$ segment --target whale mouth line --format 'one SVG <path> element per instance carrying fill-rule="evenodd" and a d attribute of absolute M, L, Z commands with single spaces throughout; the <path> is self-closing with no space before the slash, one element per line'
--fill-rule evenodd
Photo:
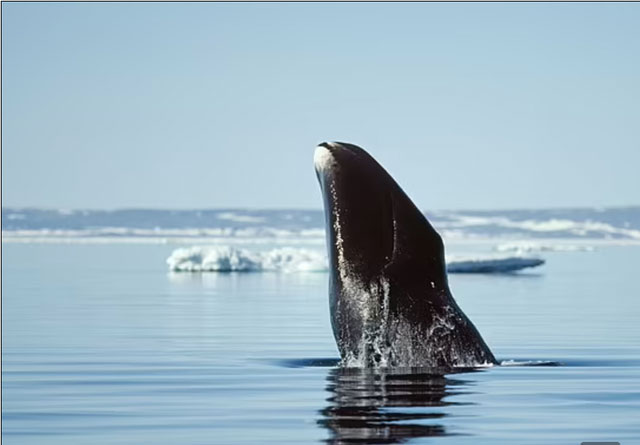
<path fill-rule="evenodd" d="M 390 241 L 389 251 L 384 268 L 385 269 L 389 267 L 392 263 L 396 253 L 397 226 L 397 222 L 395 217 L 394 208 L 394 202 L 393 197 L 391 193 L 389 193 L 388 200 L 389 200 L 388 211 L 390 218 L 392 228 L 391 232 Z"/>

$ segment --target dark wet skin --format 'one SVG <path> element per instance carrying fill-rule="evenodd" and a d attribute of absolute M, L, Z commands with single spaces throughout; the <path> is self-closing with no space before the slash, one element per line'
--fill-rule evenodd
<path fill-rule="evenodd" d="M 316 170 L 324 198 L 328 248 L 330 260 L 330 304 L 333 330 L 341 356 L 346 365 L 356 362 L 365 367 L 419 366 L 448 368 L 497 363 L 495 358 L 476 328 L 455 302 L 448 285 L 442 238 L 393 179 L 366 151 L 354 145 L 342 143 L 323 143 L 316 151 Z"/>

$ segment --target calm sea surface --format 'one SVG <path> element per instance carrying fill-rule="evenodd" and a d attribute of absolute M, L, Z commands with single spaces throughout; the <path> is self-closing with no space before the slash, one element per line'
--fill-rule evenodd
<path fill-rule="evenodd" d="M 560 366 L 507 366 L 442 376 L 421 369 L 392 372 L 347 370 L 336 368 L 337 350 L 330 330 L 326 273 L 170 274 L 165 262 L 175 245 L 83 244 L 4 244 L 2 250 L 2 438 L 4 444 L 204 444 L 303 443 L 325 441 L 332 443 L 555 444 L 578 444 L 583 441 L 609 440 L 629 444 L 640 443 L 640 246 L 602 246 L 591 252 L 554 252 L 546 254 L 547 264 L 528 273 L 505 275 L 451 275 L 450 282 L 455 297 L 500 360 L 560 362 Z"/>

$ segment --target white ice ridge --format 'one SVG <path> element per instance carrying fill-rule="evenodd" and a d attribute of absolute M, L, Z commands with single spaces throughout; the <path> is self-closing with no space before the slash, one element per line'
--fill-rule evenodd
<path fill-rule="evenodd" d="M 235 222 L 244 223 L 261 223 L 265 221 L 264 217 L 248 215 L 244 215 L 232 212 L 226 212 L 217 215 L 217 219 L 227 220 Z"/>
<path fill-rule="evenodd" d="M 502 216 L 477 216 L 457 215 L 453 214 L 454 221 L 449 221 L 438 225 L 438 229 L 451 229 L 468 228 L 482 226 L 488 226 L 515 229 L 541 233 L 558 232 L 565 232 L 569 234 L 584 237 L 588 237 L 597 234 L 604 237 L 616 235 L 631 239 L 640 240 L 640 230 L 625 228 L 619 228 L 607 223 L 589 220 L 583 221 L 577 221 L 566 219 L 532 220 L 514 221 Z"/>
<path fill-rule="evenodd" d="M 553 243 L 544 244 L 536 242 L 522 241 L 520 242 L 506 243 L 497 245 L 494 249 L 499 252 L 516 252 L 520 253 L 531 252 L 566 252 L 589 251 L 594 251 L 594 246 L 583 244 L 575 244 Z"/>
<path fill-rule="evenodd" d="M 228 246 L 194 246 L 187 248 L 179 248 L 174 250 L 167 260 L 168 265 L 170 270 L 178 272 L 255 272 L 270 271 L 291 273 L 292 272 L 322 272 L 328 270 L 328 261 L 323 251 L 311 249 L 288 247 L 278 248 L 266 251 L 256 251 Z M 514 271 L 543 264 L 544 260 L 537 258 L 517 256 L 493 256 L 489 257 L 448 258 L 447 267 L 449 273 L 497 273 Z"/>
<path fill-rule="evenodd" d="M 83 229 L 34 229 L 2 230 L 2 237 L 3 242 L 106 242 L 158 242 L 181 241 L 204 239 L 211 243 L 226 244 L 230 243 L 259 244 L 279 242 L 302 244 L 313 244 L 324 243 L 324 228 L 294 229 L 282 229 L 264 226 L 266 227 L 246 227 L 176 228 L 139 228 L 117 227 L 102 227 Z"/>

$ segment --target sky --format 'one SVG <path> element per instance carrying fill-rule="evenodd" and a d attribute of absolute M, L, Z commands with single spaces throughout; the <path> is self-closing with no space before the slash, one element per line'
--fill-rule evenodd
<path fill-rule="evenodd" d="M 640 3 L 343 3 L 2 3 L 2 203 L 3 207 L 89 208 L 322 208 L 322 202 L 312 163 L 314 147 L 322 141 L 343 141 L 358 144 L 372 153 L 422 209 L 479 209 L 639 205 L 640 177 Z"/>

